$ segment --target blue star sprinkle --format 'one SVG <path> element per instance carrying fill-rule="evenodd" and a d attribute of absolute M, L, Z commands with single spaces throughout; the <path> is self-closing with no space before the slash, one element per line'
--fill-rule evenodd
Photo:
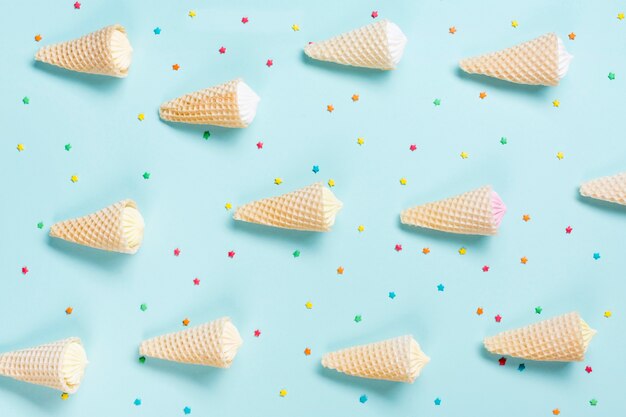
<path fill-rule="evenodd" d="M 141 399 L 137 398 L 134 401 L 134 405 L 136 406 L 140 406 L 142 402 L 141 403 Z"/>
<path fill-rule="evenodd" d="M 156 27 L 153 31 L 155 35 L 159 35 L 161 33 L 161 29 L 160 27 Z"/>
<path fill-rule="evenodd" d="M 518 366 L 518 371 L 521 372 L 525 370 L 525 363 L 524 365 L 523 363 Z"/>
<path fill-rule="evenodd" d="M 368 400 L 368 399 L 367 395 L 364 394 L 360 396 L 359 401 L 363 404 L 367 402 Z"/>
<path fill-rule="evenodd" d="M 434 401 L 434 404 L 437 406 L 441 405 L 441 400 L 438 396 Z"/>
<path fill-rule="evenodd" d="M 396 297 L 396 293 L 392 291 L 391 293 L 390 291 L 388 295 L 390 299 L 394 299 Z"/>
<path fill-rule="evenodd" d="M 437 287 L 438 291 L 443 292 L 445 287 L 444 286 L 443 284 L 441 284 L 437 285 Z"/>
<path fill-rule="evenodd" d="M 314 165 L 312 169 L 312 172 L 317 174 L 319 171 L 319 167 L 318 165 Z"/>
<path fill-rule="evenodd" d="M 593 254 L 593 258 L 596 260 L 600 259 L 601 258 L 600 253 L 597 252 Z"/>
<path fill-rule="evenodd" d="M 191 408 L 187 406 L 183 409 L 185 415 L 187 415 L 191 413 Z"/>

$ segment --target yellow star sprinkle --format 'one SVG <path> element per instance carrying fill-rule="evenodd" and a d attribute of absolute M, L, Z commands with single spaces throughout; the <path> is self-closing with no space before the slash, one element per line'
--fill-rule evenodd
<path fill-rule="evenodd" d="M 300 29 L 298 25 L 297 24 L 293 24 L 291 28 L 292 28 L 293 31 L 299 31 Z"/>
<path fill-rule="evenodd" d="M 67 400 L 69 397 L 68 393 L 63 392 L 61 395 L 61 399 L 63 400 Z"/>
<path fill-rule="evenodd" d="M 358 140 L 357 141 L 358 145 L 363 145 L 364 143 L 364 139 L 360 137 L 356 139 Z"/>
<path fill-rule="evenodd" d="M 554 107 L 559 107 L 560 103 L 560 101 L 558 100 L 554 100 L 552 103 Z"/>
<path fill-rule="evenodd" d="M 285 397 L 287 394 L 287 390 L 285 389 L 281 389 L 279 392 L 280 397 Z"/>
<path fill-rule="evenodd" d="M 139 121 L 143 121 L 145 118 L 145 117 L 144 113 L 139 113 L 137 117 Z"/>
<path fill-rule="evenodd" d="M 460 153 L 461 158 L 463 159 L 467 159 L 469 156 L 469 154 L 463 151 L 463 152 Z"/>
<path fill-rule="evenodd" d="M 514 20 L 512 22 L 511 20 L 511 25 L 513 28 L 517 28 L 518 26 L 518 21 Z"/>
<path fill-rule="evenodd" d="M 188 14 L 188 16 L 192 18 L 196 16 L 196 12 L 194 10 L 190 10 Z"/>
<path fill-rule="evenodd" d="M 20 143 L 21 144 L 16 145 L 18 146 L 16 147 L 19 152 L 22 152 L 24 149 L 24 145 Z"/>
<path fill-rule="evenodd" d="M 71 182 L 76 183 L 78 180 L 79 179 L 77 175 L 72 175 L 70 178 Z"/>
<path fill-rule="evenodd" d="M 399 181 L 401 185 L 406 185 L 407 183 L 407 179 L 403 177 L 399 180 Z"/>
<path fill-rule="evenodd" d="M 612 312 L 610 311 L 605 311 L 604 313 L 604 317 L 607 318 L 608 318 L 612 316 Z"/>
<path fill-rule="evenodd" d="M 232 204 L 229 202 L 228 201 L 225 205 L 225 209 L 228 210 L 230 210 L 232 208 Z"/>
<path fill-rule="evenodd" d="M 312 309 L 313 305 L 311 301 L 308 301 L 305 303 L 305 307 L 308 309 Z"/>
<path fill-rule="evenodd" d="M 465 255 L 467 253 L 467 249 L 465 247 L 461 247 L 458 251 L 460 255 Z"/>
<path fill-rule="evenodd" d="M 625 18 L 625 14 L 622 12 L 620 13 L 618 13 L 617 17 L 619 20 L 623 20 Z"/>
<path fill-rule="evenodd" d="M 335 181 L 333 179 L 329 179 L 328 182 L 328 186 L 330 187 L 334 187 L 335 185 Z"/>
<path fill-rule="evenodd" d="M 557 152 L 556 157 L 560 160 L 562 160 L 564 158 L 564 154 L 561 152 Z"/>
<path fill-rule="evenodd" d="M 280 185 L 283 181 L 282 179 L 278 177 L 279 178 L 275 178 L 274 180 L 274 184 L 276 185 Z"/>

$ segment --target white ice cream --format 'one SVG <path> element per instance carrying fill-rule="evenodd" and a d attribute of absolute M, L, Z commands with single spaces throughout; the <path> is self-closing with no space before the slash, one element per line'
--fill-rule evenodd
<path fill-rule="evenodd" d="M 243 123 L 247 126 L 255 119 L 257 108 L 260 98 L 246 83 L 240 80 L 237 87 L 237 98 L 240 117 Z"/>
<path fill-rule="evenodd" d="M 585 350 L 586 351 L 590 342 L 593 337 L 597 332 L 597 331 L 591 328 L 585 321 L 581 319 L 580 322 L 583 339 Z"/>
<path fill-rule="evenodd" d="M 124 208 L 122 216 L 122 227 L 125 238 L 130 249 L 138 249 L 143 240 L 144 230 L 145 225 L 143 217 L 136 207 L 128 206 Z"/>
<path fill-rule="evenodd" d="M 395 23 L 388 21 L 386 25 L 387 40 L 388 44 L 389 51 L 394 67 L 398 64 L 402 57 L 404 52 L 405 47 L 407 42 L 407 38 L 401 30 Z"/>
<path fill-rule="evenodd" d="M 113 61 L 118 70 L 123 73 L 127 73 L 131 63 L 133 50 L 125 32 L 118 28 L 111 35 L 110 44 Z"/>
<path fill-rule="evenodd" d="M 322 203 L 324 219 L 325 227 L 330 228 L 334 224 L 336 215 L 341 209 L 343 204 L 340 200 L 338 200 L 331 190 L 326 187 L 322 187 Z"/>
<path fill-rule="evenodd" d="M 84 375 L 85 368 L 88 363 L 86 353 L 80 342 L 76 340 L 66 346 L 61 364 L 61 376 L 66 385 L 70 388 L 71 392 L 75 392 L 78 388 Z"/>
<path fill-rule="evenodd" d="M 225 321 L 221 338 L 222 348 L 222 358 L 227 368 L 231 364 L 237 353 L 239 348 L 243 342 L 238 331 L 230 320 L 226 322 Z"/>
<path fill-rule="evenodd" d="M 563 78 L 566 74 L 568 72 L 570 63 L 574 56 L 567 52 L 563 43 L 561 39 L 557 37 L 558 43 L 558 76 L 559 80 Z"/>

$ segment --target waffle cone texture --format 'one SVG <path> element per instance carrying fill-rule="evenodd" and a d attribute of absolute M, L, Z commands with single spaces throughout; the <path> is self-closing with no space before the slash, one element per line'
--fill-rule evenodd
<path fill-rule="evenodd" d="M 335 221 L 335 216 L 342 207 L 342 203 L 334 195 L 330 190 L 320 183 L 315 183 L 301 189 L 276 197 L 272 197 L 249 203 L 238 208 L 234 215 L 234 219 L 249 222 L 282 228 L 305 231 L 325 232 L 330 230 Z"/>
<path fill-rule="evenodd" d="M 142 342 L 140 346 L 140 354 L 146 356 L 177 362 L 224 368 L 230 367 L 238 349 L 242 345 L 242 340 L 237 330 L 228 317 L 224 317 L 211 322 L 177 332 L 156 337 Z"/>
<path fill-rule="evenodd" d="M 583 196 L 596 199 L 619 204 L 626 205 L 626 171 L 618 174 L 599 178 L 583 183 L 580 188 L 580 194 Z"/>
<path fill-rule="evenodd" d="M 73 343 L 80 343 L 80 339 L 75 338 L 66 339 L 21 350 L 0 354 L 0 375 L 6 376 L 21 381 L 48 387 L 70 394 L 74 393 L 78 390 L 78 385 L 69 385 L 63 375 L 62 368 L 65 353 L 69 345 Z"/>
<path fill-rule="evenodd" d="M 128 66 L 119 64 L 116 59 L 114 46 L 112 42 L 115 31 L 126 34 L 125 28 L 118 23 L 88 34 L 76 39 L 61 43 L 43 47 L 35 55 L 36 60 L 70 70 L 86 73 L 112 76 L 117 77 L 126 77 L 128 73 Z M 126 54 L 129 61 L 132 48 L 128 45 L 130 49 Z"/>
<path fill-rule="evenodd" d="M 54 224 L 50 230 L 50 236 L 86 246 L 104 250 L 132 254 L 136 253 L 140 246 L 143 235 L 143 218 L 137 226 L 141 236 L 138 243 L 130 240 L 124 224 L 124 210 L 129 207 L 137 210 L 137 205 L 133 200 L 127 199 L 114 204 L 92 214 Z"/>
<path fill-rule="evenodd" d="M 396 64 L 390 50 L 387 27 L 391 23 L 385 19 L 371 24 L 334 37 L 325 41 L 312 43 L 306 46 L 304 50 L 306 55 L 314 59 L 352 66 L 387 70 L 396 69 Z"/>
<path fill-rule="evenodd" d="M 238 86 L 241 80 L 237 79 L 225 83 L 187 94 L 164 103 L 160 106 L 160 118 L 166 121 L 210 125 L 232 128 L 246 128 L 248 124 L 241 115 L 238 97 Z"/>
<path fill-rule="evenodd" d="M 495 215 L 492 201 L 493 191 L 490 186 L 484 186 L 457 196 L 407 209 L 401 213 L 401 222 L 408 225 L 428 228 L 451 233 L 479 235 L 496 235 L 499 223 Z M 502 206 L 504 212 L 507 208 Z"/>
<path fill-rule="evenodd" d="M 529 41 L 500 51 L 466 59 L 460 61 L 460 66 L 466 73 L 484 75 L 520 84 L 555 86 L 559 84 L 559 66 L 558 37 L 553 33 L 549 33 Z"/>
<path fill-rule="evenodd" d="M 494 336 L 485 338 L 484 343 L 485 348 L 491 353 L 538 361 L 560 361 L 564 362 L 584 360 L 584 356 L 589 343 L 595 332 L 581 318 L 578 313 L 574 312 L 549 319 L 518 329 L 506 331 Z"/>
<path fill-rule="evenodd" d="M 326 368 L 334 369 L 345 374 L 364 378 L 384 380 L 399 382 L 413 383 L 420 373 L 422 368 L 431 360 L 421 351 L 418 343 L 409 335 L 399 337 L 365 345 L 353 347 L 325 354 L 322 359 L 322 365 Z"/>

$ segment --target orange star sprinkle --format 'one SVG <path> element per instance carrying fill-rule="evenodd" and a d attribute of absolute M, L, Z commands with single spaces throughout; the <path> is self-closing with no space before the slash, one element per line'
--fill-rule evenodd
<path fill-rule="evenodd" d="M 422 249 L 422 253 L 426 255 L 426 254 L 430 253 L 430 249 L 427 247 L 426 247 Z"/>
<path fill-rule="evenodd" d="M 482 315 L 484 311 L 482 307 L 478 307 L 476 311 L 477 316 L 478 315 Z"/>
<path fill-rule="evenodd" d="M 527 264 L 528 261 L 527 256 L 526 258 L 525 256 L 520 259 L 520 260 L 522 264 Z"/>
<path fill-rule="evenodd" d="M 524 214 L 522 218 L 523 220 L 523 221 L 527 222 L 531 219 L 529 215 L 528 214 Z"/>
<path fill-rule="evenodd" d="M 34 38 L 35 41 L 38 42 L 42 39 L 42 36 L 39 34 L 37 34 Z"/>
<path fill-rule="evenodd" d="M 182 322 L 182 323 L 184 326 L 188 326 L 188 325 L 190 322 L 191 321 L 187 318 L 185 318 Z"/>
<path fill-rule="evenodd" d="M 304 349 L 304 353 L 307 357 L 308 356 L 311 354 L 311 349 L 307 347 L 307 348 Z"/>
<path fill-rule="evenodd" d="M 483 91 L 484 92 L 480 92 L 479 97 L 481 99 L 483 99 L 487 97 L 487 93 Z"/>
<path fill-rule="evenodd" d="M 360 98 L 358 94 L 353 94 L 351 98 L 353 102 L 359 101 L 359 97 Z"/>
<path fill-rule="evenodd" d="M 172 64 L 172 69 L 176 71 L 178 71 L 180 67 L 179 64 L 174 64 L 173 66 Z"/>
<path fill-rule="evenodd" d="M 333 112 L 334 110 L 334 106 L 332 104 L 328 104 L 330 105 L 327 105 L 327 111 L 329 112 Z"/>
<path fill-rule="evenodd" d="M 72 314 L 73 310 L 74 309 L 70 306 L 71 307 L 67 307 L 65 311 L 66 314 L 68 315 Z"/>
<path fill-rule="evenodd" d="M 344 272 L 344 268 L 341 266 L 340 265 L 337 269 L 337 274 L 342 275 L 343 275 Z"/>
<path fill-rule="evenodd" d="M 576 34 L 573 32 L 568 35 L 568 36 L 570 40 L 575 40 Z"/>
<path fill-rule="evenodd" d="M 552 410 L 553 415 L 558 415 L 560 414 L 560 410 L 557 408 Z"/>
<path fill-rule="evenodd" d="M 453 26 L 449 28 L 449 33 L 451 34 L 455 34 L 457 30 L 455 26 Z"/>

